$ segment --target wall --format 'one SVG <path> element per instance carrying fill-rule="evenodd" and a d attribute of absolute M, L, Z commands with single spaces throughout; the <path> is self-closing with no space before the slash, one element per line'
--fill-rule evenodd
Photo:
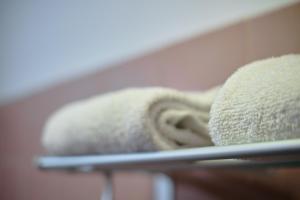
<path fill-rule="evenodd" d="M 294 5 L 257 18 L 245 21 L 186 40 L 182 42 L 145 55 L 111 66 L 104 70 L 97 71 L 57 85 L 14 102 L 0 107 L 0 125 L 1 129 L 0 152 L 0 199 L 34 199 L 97 199 L 101 185 L 101 175 L 94 174 L 90 175 L 74 175 L 65 173 L 41 172 L 34 167 L 32 161 L 33 157 L 44 153 L 40 145 L 40 136 L 43 125 L 49 114 L 62 105 L 70 101 L 86 97 L 95 94 L 131 86 L 148 86 L 159 85 L 183 89 L 205 89 L 221 83 L 238 67 L 253 60 L 290 53 L 300 53 L 300 3 Z M 144 174 L 132 174 L 124 173 L 115 175 L 116 199 L 151 199 L 151 176 Z M 179 182 L 177 199 L 185 199 L 188 191 L 181 187 Z M 188 192 L 189 197 L 197 199 L 204 194 L 198 191 Z M 239 181 L 239 185 L 244 183 Z"/>
<path fill-rule="evenodd" d="M 11 1 L 0 1 L 0 22 L 1 26 L 0 39 L 0 103 L 5 103 L 23 96 L 27 96 L 48 86 L 74 76 L 79 76 L 92 71 L 107 67 L 112 63 L 122 62 L 126 58 L 139 56 L 149 51 L 153 51 L 165 46 L 233 22 L 290 4 L 293 0 L 257 0 L 247 1 L 231 0 L 221 1 L 215 0 L 211 1 L 195 0 L 184 1 L 178 0 L 168 0 L 140 1 L 136 0 L 116 1 L 92 0 L 86 1 L 74 0 L 76 1 L 63 0 L 46 1 L 30 0 L 23 1 L 13 0 Z"/>

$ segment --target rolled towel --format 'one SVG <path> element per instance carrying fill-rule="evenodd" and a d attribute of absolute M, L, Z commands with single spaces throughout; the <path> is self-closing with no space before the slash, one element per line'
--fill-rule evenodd
<path fill-rule="evenodd" d="M 170 89 L 162 88 L 145 88 L 141 89 L 130 89 L 118 91 L 94 97 L 67 105 L 52 115 L 46 124 L 42 138 L 42 142 L 49 154 L 56 155 L 100 154 L 135 152 L 163 150 L 171 150 L 173 149 L 212 145 L 207 126 L 210 108 L 214 97 L 218 88 L 213 89 L 204 93 L 185 93 Z"/>
<path fill-rule="evenodd" d="M 289 139 L 300 138 L 300 55 L 286 55 L 281 57 L 271 58 L 251 63 L 237 70 L 226 82 L 217 95 L 211 109 L 209 125 L 210 134 L 215 145 L 225 145 L 249 143 Z"/>

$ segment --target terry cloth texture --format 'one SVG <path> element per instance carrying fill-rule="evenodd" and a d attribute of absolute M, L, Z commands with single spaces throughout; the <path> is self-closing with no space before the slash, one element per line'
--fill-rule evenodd
<path fill-rule="evenodd" d="M 56 155 L 104 154 L 115 153 L 137 152 L 163 150 L 169 150 L 183 148 L 196 147 L 212 145 L 208 130 L 209 111 L 213 100 L 218 88 L 202 93 L 185 93 L 170 89 L 162 88 L 132 88 L 94 97 L 67 105 L 52 115 L 46 124 L 42 138 L 42 142 L 49 154 Z"/>
<path fill-rule="evenodd" d="M 226 82 L 217 95 L 211 109 L 209 125 L 210 134 L 215 145 L 225 145 L 249 143 L 289 139 L 300 138 L 300 55 L 286 55 L 279 57 L 266 59 L 249 64 L 236 71 Z"/>

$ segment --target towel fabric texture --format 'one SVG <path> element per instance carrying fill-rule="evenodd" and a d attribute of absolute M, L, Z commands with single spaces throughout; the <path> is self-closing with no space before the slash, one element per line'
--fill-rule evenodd
<path fill-rule="evenodd" d="M 213 145 L 225 145 L 251 143 L 287 139 L 300 138 L 300 55 L 288 55 L 254 62 L 238 69 L 225 83 L 220 89 L 217 87 L 204 93 L 187 93 L 165 88 L 132 88 L 94 97 L 67 105 L 52 115 L 46 124 L 42 141 L 49 154 L 58 155 L 102 154 L 166 150 Z"/>
<path fill-rule="evenodd" d="M 164 150 L 212 145 L 208 130 L 209 111 L 218 88 L 202 93 L 185 93 L 170 89 L 162 88 L 150 88 L 136 89 L 132 88 L 94 97 L 67 105 L 52 115 L 45 126 L 42 142 L 49 154 L 56 155 L 104 154 Z"/>
<path fill-rule="evenodd" d="M 300 138 L 300 55 L 286 55 L 279 57 L 266 59 L 249 64 L 236 71 L 225 83 L 218 93 L 214 101 L 211 109 L 209 125 L 210 134 L 215 145 L 224 145 L 239 144 L 259 142 L 289 139 Z"/>

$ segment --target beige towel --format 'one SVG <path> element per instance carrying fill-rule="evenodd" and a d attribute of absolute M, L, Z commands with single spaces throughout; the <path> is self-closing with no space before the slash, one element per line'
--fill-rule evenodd
<path fill-rule="evenodd" d="M 297 138 L 300 138 L 300 55 L 288 55 L 280 57 L 267 59 L 251 63 L 241 68 L 231 76 L 220 90 L 211 108 L 209 127 L 213 142 L 218 145 L 225 145 L 269 141 Z"/>
<path fill-rule="evenodd" d="M 214 97 L 218 88 L 212 90 L 204 93 L 185 93 L 170 89 L 162 88 L 146 88 L 142 89 L 129 89 L 98 96 L 92 98 L 67 105 L 55 113 L 48 121 L 45 127 L 42 142 L 49 154 L 58 155 L 101 154 L 164 150 L 203 146 L 207 146 L 212 144 L 209 136 L 207 127 L 209 111 Z"/>

